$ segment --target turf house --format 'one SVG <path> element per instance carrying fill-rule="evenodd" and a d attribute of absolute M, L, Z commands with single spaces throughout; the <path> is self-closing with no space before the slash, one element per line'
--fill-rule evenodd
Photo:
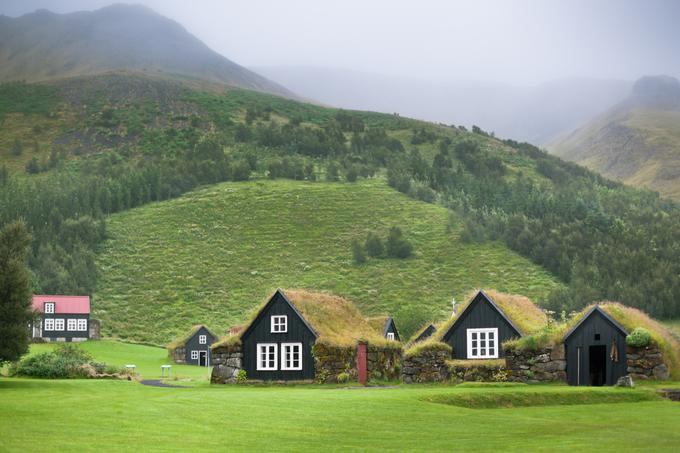
<path fill-rule="evenodd" d="M 436 332 L 436 326 L 432 323 L 427 323 L 421 327 L 412 337 L 409 342 L 412 343 L 423 341 L 429 338 Z"/>
<path fill-rule="evenodd" d="M 84 341 L 90 339 L 90 296 L 54 295 L 34 295 L 32 299 L 32 307 L 36 315 L 35 319 L 31 327 L 31 334 L 33 339 L 40 339 L 44 341 L 60 341 L 71 342 Z"/>
<path fill-rule="evenodd" d="M 490 359 L 496 359 L 504 357 L 503 343 L 511 339 L 521 337 L 537 326 L 543 326 L 547 321 L 546 314 L 528 299 L 521 296 L 512 296 L 492 291 L 486 292 L 480 289 L 449 322 L 442 327 L 441 340 L 452 348 L 453 358 L 463 360 Z"/>
<path fill-rule="evenodd" d="M 381 331 L 384 338 L 390 340 L 401 341 L 396 324 L 391 315 L 384 316 L 372 317 L 368 319 L 369 322 L 376 330 Z"/>
<path fill-rule="evenodd" d="M 284 290 L 278 289 L 260 308 L 243 330 L 212 345 L 214 367 L 211 379 L 212 383 L 230 383 L 244 379 L 258 381 L 295 381 L 340 382 L 358 378 L 362 371 L 373 377 L 399 378 L 398 368 L 401 352 L 400 342 L 385 339 L 383 328 L 377 329 L 360 313 L 353 303 L 334 295 L 297 290 Z M 365 352 L 365 361 L 362 366 L 357 360 L 358 350 Z"/>
<path fill-rule="evenodd" d="M 211 345 L 219 338 L 203 325 L 195 325 L 188 333 L 172 342 L 168 346 L 168 352 L 170 357 L 176 363 L 203 366 L 208 366 L 212 365 Z"/>

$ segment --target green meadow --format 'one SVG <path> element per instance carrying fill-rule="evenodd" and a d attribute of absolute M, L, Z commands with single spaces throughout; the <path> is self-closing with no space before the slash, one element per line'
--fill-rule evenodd
<path fill-rule="evenodd" d="M 450 221 L 446 208 L 417 201 L 393 190 L 380 178 L 350 183 L 336 183 L 271 180 L 219 184 L 196 190 L 176 199 L 143 206 L 108 217 L 107 228 L 109 237 L 98 254 L 100 277 L 93 304 L 94 316 L 101 319 L 104 335 L 163 345 L 196 323 L 204 323 L 222 336 L 230 326 L 243 323 L 255 307 L 277 287 L 329 291 L 355 301 L 367 316 L 391 312 L 406 337 L 427 319 L 447 317 L 452 296 L 459 301 L 472 290 L 484 286 L 541 300 L 560 283 L 546 271 L 499 243 L 467 244 L 458 239 L 462 221 L 455 217 Z M 371 230 L 385 237 L 391 226 L 399 226 L 415 250 L 409 259 L 370 259 L 363 265 L 354 264 L 350 245 L 354 238 L 363 241 Z"/>

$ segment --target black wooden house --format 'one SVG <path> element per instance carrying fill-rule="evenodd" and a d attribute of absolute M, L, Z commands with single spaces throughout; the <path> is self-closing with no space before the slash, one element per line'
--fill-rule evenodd
<path fill-rule="evenodd" d="M 383 338 L 388 340 L 401 341 L 397 327 L 395 322 L 391 314 L 386 316 L 382 316 L 372 317 L 367 320 L 377 331 L 381 332 Z"/>
<path fill-rule="evenodd" d="M 211 349 L 211 345 L 217 340 L 217 336 L 211 332 L 208 328 L 203 325 L 196 325 L 185 335 L 179 338 L 168 345 L 169 354 L 175 363 L 203 366 L 210 366 L 212 362 Z"/>
<path fill-rule="evenodd" d="M 448 328 L 443 327 L 442 341 L 450 345 L 453 350 L 453 359 L 493 359 L 505 357 L 502 347 L 503 342 L 529 333 L 520 328 L 520 323 L 527 325 L 529 321 L 543 326 L 547 319 L 545 314 L 528 299 L 518 296 L 507 295 L 500 293 L 494 293 L 495 299 L 481 289 L 460 312 L 456 314 Z"/>
<path fill-rule="evenodd" d="M 429 338 L 436 332 L 436 326 L 432 323 L 427 323 L 418 330 L 413 336 L 411 340 L 411 343 L 419 342 L 425 340 Z"/>
<path fill-rule="evenodd" d="M 565 349 L 567 364 L 567 380 L 570 385 L 590 386 L 614 385 L 619 378 L 627 374 L 626 339 L 627 334 L 626 329 L 607 313 L 598 306 L 593 306 L 565 336 Z"/>

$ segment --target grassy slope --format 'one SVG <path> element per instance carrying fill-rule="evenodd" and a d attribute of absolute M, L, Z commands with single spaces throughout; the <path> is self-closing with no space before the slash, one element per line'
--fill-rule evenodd
<path fill-rule="evenodd" d="M 157 343 L 165 343 L 194 323 L 205 323 L 218 333 L 247 319 L 249 311 L 276 287 L 297 287 L 329 291 L 354 299 L 366 314 L 393 313 L 402 331 L 414 330 L 427 318 L 447 316 L 451 295 L 459 300 L 472 289 L 484 286 L 527 295 L 539 301 L 557 284 L 554 278 L 527 260 L 494 243 L 467 245 L 458 240 L 457 228 L 451 233 L 446 233 L 447 211 L 437 206 L 415 201 L 393 190 L 380 180 L 362 181 L 352 184 L 263 180 L 245 183 L 225 183 L 193 192 L 175 200 L 154 204 L 111 216 L 107 225 L 110 236 L 98 258 L 102 274 L 94 300 L 95 316 L 102 318 L 104 334 Z M 359 267 L 352 262 L 350 243 L 353 238 L 363 239 L 369 230 L 376 230 L 385 235 L 391 225 L 399 225 L 415 246 L 415 256 L 406 260 L 372 260 Z"/>
<path fill-rule="evenodd" d="M 342 389 L 338 388 L 201 386 L 187 389 L 164 389 L 145 387 L 132 382 L 110 381 L 52 381 L 0 379 L 0 413 L 9 414 L 0 424 L 3 451 L 129 451 L 184 451 L 193 449 L 204 451 L 378 451 L 530 451 L 534 452 L 575 451 L 674 451 L 680 443 L 680 432 L 676 429 L 680 420 L 677 404 L 664 400 L 636 403 L 548 406 L 507 409 L 468 409 L 424 401 L 427 397 L 445 394 L 457 395 L 481 392 L 488 394 L 570 391 L 580 394 L 589 393 L 591 389 L 571 389 L 559 386 L 536 386 L 487 389 L 428 387 L 411 386 L 392 389 Z M 625 393 L 637 391 L 619 389 L 599 389 L 595 392 Z"/>
<path fill-rule="evenodd" d="M 160 366 L 166 364 L 172 365 L 172 373 L 175 378 L 208 381 L 211 368 L 174 364 L 168 357 L 167 350 L 163 348 L 106 340 L 78 343 L 81 347 L 92 355 L 96 361 L 120 367 L 130 364 L 136 365 L 136 371 L 145 379 L 151 379 L 160 377 L 161 371 Z M 31 344 L 29 355 L 52 350 L 57 345 L 53 343 Z"/>
<path fill-rule="evenodd" d="M 615 110 L 595 120 L 579 130 L 550 147 L 555 154 L 561 157 L 575 161 L 607 176 L 633 186 L 644 187 L 658 191 L 663 195 L 680 200 L 680 112 L 657 110 L 640 107 Z"/>

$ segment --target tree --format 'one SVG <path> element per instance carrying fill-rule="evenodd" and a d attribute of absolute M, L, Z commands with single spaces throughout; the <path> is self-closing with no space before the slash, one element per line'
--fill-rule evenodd
<path fill-rule="evenodd" d="M 23 146 L 20 140 L 17 138 L 15 140 L 11 150 L 12 155 L 17 156 L 21 155 L 23 151 Z"/>
<path fill-rule="evenodd" d="M 37 158 L 35 156 L 26 164 L 25 168 L 27 173 L 31 174 L 35 174 L 40 172 L 40 165 Z"/>
<path fill-rule="evenodd" d="M 365 246 L 367 254 L 371 257 L 381 257 L 384 252 L 384 247 L 382 241 L 378 235 L 372 232 L 369 232 L 367 238 L 365 242 Z"/>
<path fill-rule="evenodd" d="M 32 319 L 31 302 L 31 291 L 27 261 L 31 238 L 23 221 L 16 221 L 0 229 L 0 314 L 0 362 L 15 361 L 28 351 L 28 325 Z"/>
<path fill-rule="evenodd" d="M 326 171 L 326 180 L 330 182 L 335 182 L 339 180 L 339 170 L 337 165 L 333 162 L 332 162 L 328 164 Z"/>
<path fill-rule="evenodd" d="M 403 234 L 400 228 L 396 226 L 391 228 L 386 243 L 386 251 L 388 256 L 394 258 L 408 258 L 412 253 L 412 246 L 403 236 Z"/>
<path fill-rule="evenodd" d="M 352 248 L 353 258 L 356 264 L 361 264 L 365 263 L 367 258 L 363 248 L 357 239 L 352 240 Z"/>

